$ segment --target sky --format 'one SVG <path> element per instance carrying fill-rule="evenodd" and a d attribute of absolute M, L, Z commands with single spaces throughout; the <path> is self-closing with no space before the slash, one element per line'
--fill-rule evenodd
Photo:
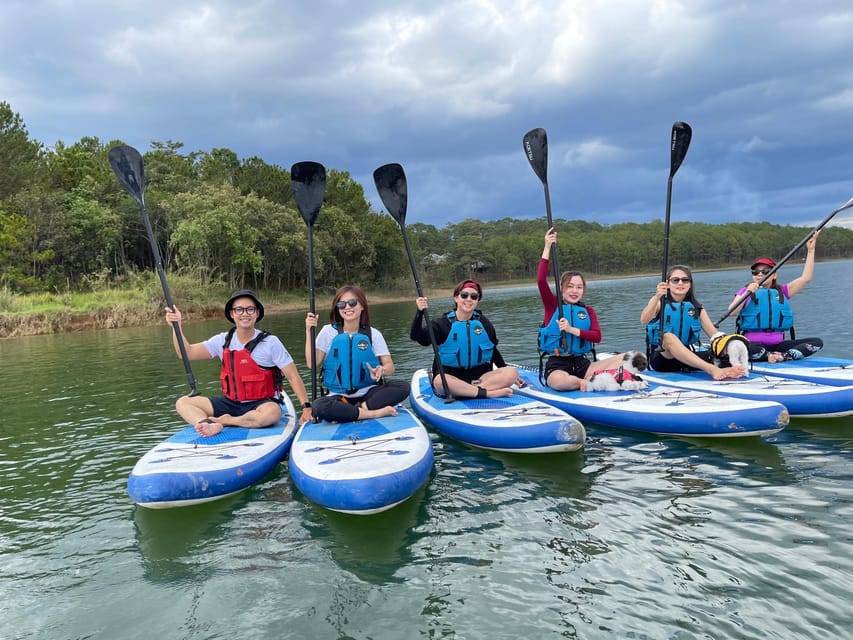
<path fill-rule="evenodd" d="M 111 0 L 4 0 L 0 20 L 0 95 L 23 119 L 32 138 L 48 146 L 96 135 L 103 143 L 119 139 L 145 152 L 153 141 L 181 141 L 186 151 L 229 148 L 242 159 L 254 156 L 286 168 L 303 159 L 351 173 L 378 212 L 383 210 L 371 177 L 375 168 L 394 161 L 405 167 L 409 193 L 407 221 L 444 225 L 468 219 L 528 218 L 545 216 L 544 190 L 521 148 L 526 131 L 544 127 L 548 137 L 548 186 L 554 217 L 611 224 L 664 219 L 670 166 L 670 138 L 673 122 L 686 121 L 694 132 L 687 156 L 672 181 L 671 221 L 754 221 L 813 226 L 853 198 L 853 5 L 847 0 L 681 0 L 552 0 L 306 1 L 240 0 L 115 2 Z M 853 227 L 850 209 L 830 222 Z"/>

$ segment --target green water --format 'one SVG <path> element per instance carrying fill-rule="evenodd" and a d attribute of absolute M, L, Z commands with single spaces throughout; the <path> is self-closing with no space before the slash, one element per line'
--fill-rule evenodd
<path fill-rule="evenodd" d="M 851 465 L 853 419 L 794 421 L 789 428 L 765 440 L 691 441 L 615 431 L 588 425 L 588 445 L 578 453 L 526 456 L 481 452 L 435 436 L 436 465 L 430 483 L 413 498 L 390 512 L 370 517 L 337 515 L 308 504 L 290 483 L 286 462 L 259 484 L 237 496 L 207 505 L 166 511 L 138 509 L 126 498 L 125 483 L 133 464 L 145 451 L 178 428 L 173 403 L 188 387 L 164 326 L 0 341 L 2 408 L 0 437 L 0 638 L 362 638 L 821 638 L 846 636 L 853 620 L 850 604 L 853 579 L 853 480 Z M 800 334 L 824 336 L 827 354 L 852 358 L 853 262 L 819 264 L 815 281 L 794 301 Z M 643 346 L 636 318 L 654 289 L 655 277 L 592 283 L 588 300 L 600 312 L 607 351 Z M 542 312 L 535 289 L 487 290 L 482 309 L 495 321 L 507 359 L 532 363 L 533 332 Z M 374 306 L 374 324 L 384 331 L 402 377 L 425 365 L 432 353 L 406 340 L 413 304 Z M 744 277 L 740 271 L 698 275 L 697 290 L 715 321 Z M 281 336 L 302 367 L 303 313 L 266 317 L 263 326 Z M 203 393 L 216 393 L 216 363 L 193 363 Z M 221 329 L 225 322 L 189 323 L 186 333 L 198 341 Z M 785 267 L 782 279 L 790 279 L 799 269 Z"/>

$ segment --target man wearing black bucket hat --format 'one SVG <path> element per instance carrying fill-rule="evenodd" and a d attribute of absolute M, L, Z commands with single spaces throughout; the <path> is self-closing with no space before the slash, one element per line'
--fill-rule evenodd
<path fill-rule="evenodd" d="M 301 424 L 312 418 L 307 392 L 292 357 L 278 338 L 255 327 L 264 317 L 264 306 L 251 290 L 238 290 L 229 298 L 224 307 L 225 318 L 235 326 L 228 331 L 218 334 L 203 342 L 190 344 L 183 334 L 181 313 L 176 306 L 166 310 L 166 323 L 177 322 L 187 355 L 191 361 L 219 357 L 222 362 L 220 377 L 223 395 L 215 397 L 195 396 L 182 396 L 176 403 L 177 412 L 203 436 L 208 437 L 220 433 L 225 426 L 257 428 L 275 424 L 281 417 L 282 376 L 287 379 L 302 408 Z M 174 348 L 180 357 L 180 348 L 177 336 L 172 331 Z"/>

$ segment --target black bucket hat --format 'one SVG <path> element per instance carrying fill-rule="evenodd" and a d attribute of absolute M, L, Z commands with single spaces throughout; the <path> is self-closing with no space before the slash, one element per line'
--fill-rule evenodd
<path fill-rule="evenodd" d="M 252 290 L 243 289 L 234 292 L 225 304 L 224 310 L 224 314 L 227 320 L 233 324 L 235 322 L 231 316 L 232 308 L 235 300 L 242 297 L 248 297 L 253 300 L 257 309 L 257 317 L 256 322 L 260 322 L 264 315 L 264 307 Z"/>

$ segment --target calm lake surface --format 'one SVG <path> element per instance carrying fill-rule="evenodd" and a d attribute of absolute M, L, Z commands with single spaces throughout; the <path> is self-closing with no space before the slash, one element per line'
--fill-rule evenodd
<path fill-rule="evenodd" d="M 848 637 L 853 623 L 853 419 L 797 420 L 773 438 L 717 441 L 663 438 L 588 426 L 587 447 L 576 453 L 527 456 L 482 452 L 433 435 L 437 463 L 431 481 L 413 499 L 382 515 L 364 517 L 330 513 L 307 502 L 291 484 L 286 461 L 261 483 L 235 497 L 201 506 L 155 512 L 133 506 L 125 493 L 128 474 L 140 455 L 182 426 L 173 410 L 175 399 L 188 391 L 183 367 L 172 351 L 168 326 L 0 340 L 2 415 L 0 432 L 0 639 L 162 638 L 224 639 L 245 638 L 817 638 Z M 853 358 L 853 262 L 819 263 L 814 281 L 794 301 L 799 335 L 822 335 L 828 355 Z M 639 312 L 654 290 L 656 277 L 591 282 L 586 301 L 596 307 L 604 329 L 603 351 L 643 347 Z M 535 288 L 487 289 L 481 309 L 495 321 L 507 360 L 535 363 L 535 328 L 543 313 Z M 385 334 L 402 377 L 431 361 L 431 350 L 407 341 L 414 303 L 373 306 L 373 322 Z M 715 322 L 749 274 L 744 270 L 697 274 L 697 293 Z M 302 370 L 303 313 L 265 317 L 263 327 L 281 336 Z M 193 363 L 201 391 L 216 394 L 217 364 Z M 189 323 L 185 331 L 194 342 L 225 328 L 225 321 Z M 781 269 L 783 282 L 800 274 L 800 264 Z M 318 297 L 317 305 L 325 316 L 329 299 Z M 449 299 L 435 299 L 433 311 L 445 308 Z M 731 318 L 721 328 L 734 331 Z"/>

